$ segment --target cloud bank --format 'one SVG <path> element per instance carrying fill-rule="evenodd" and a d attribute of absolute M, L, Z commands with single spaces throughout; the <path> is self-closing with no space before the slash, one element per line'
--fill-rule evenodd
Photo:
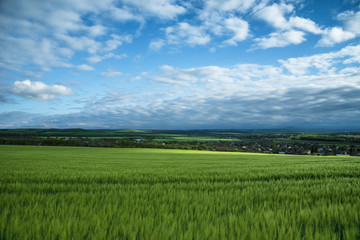
<path fill-rule="evenodd" d="M 360 45 L 344 47 L 338 51 L 304 57 L 279 60 L 279 66 L 252 64 L 238 64 L 230 67 L 206 66 L 191 68 L 178 68 L 166 65 L 160 67 L 159 74 L 148 75 L 148 79 L 153 85 L 153 89 L 161 88 L 161 91 L 138 91 L 135 95 L 121 90 L 110 92 L 106 96 L 88 99 L 83 109 L 77 113 L 47 116 L 34 115 L 30 118 L 24 113 L 3 113 L 3 120 L 5 115 L 7 119 L 3 124 L 14 127 L 19 125 L 33 127 L 77 127 L 100 128 L 125 128 L 129 127 L 140 128 L 183 129 L 206 128 L 254 128 L 295 126 L 307 128 L 332 127 L 339 125 L 343 127 L 358 127 L 358 119 L 360 119 L 360 76 L 359 59 Z M 20 96 L 43 100 L 62 94 L 72 94 L 71 90 L 59 85 L 48 86 L 40 82 L 26 81 L 15 83 L 13 92 Z M 110 70 L 103 75 L 119 75 Z M 17 120 L 12 116 L 25 116 Z M 24 124 L 24 118 L 29 120 Z"/>

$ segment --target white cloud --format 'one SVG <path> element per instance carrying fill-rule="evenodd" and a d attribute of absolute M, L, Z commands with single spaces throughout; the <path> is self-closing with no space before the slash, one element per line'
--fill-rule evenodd
<path fill-rule="evenodd" d="M 105 41 L 104 45 L 102 48 L 102 50 L 107 52 L 115 50 L 124 43 L 128 43 L 132 42 L 132 36 L 128 35 L 121 36 L 114 34 L 112 34 L 110 40 Z"/>
<path fill-rule="evenodd" d="M 360 11 L 356 12 L 352 11 L 347 11 L 340 13 L 338 16 L 338 20 L 342 21 L 346 30 L 352 32 L 356 34 L 360 34 Z"/>
<path fill-rule="evenodd" d="M 207 0 L 203 2 L 201 7 L 188 6 L 189 9 L 196 9 L 196 14 L 191 23 L 186 21 L 180 22 L 172 26 L 165 28 L 166 39 L 154 39 L 149 45 L 149 49 L 154 50 L 158 50 L 166 45 L 187 45 L 192 46 L 201 45 L 205 45 L 209 43 L 213 40 L 222 39 L 217 43 L 219 47 L 223 47 L 227 45 L 236 46 L 239 42 L 249 38 L 249 23 L 240 18 L 239 14 L 247 13 L 255 3 L 257 0 L 227 0 L 223 1 L 217 0 Z"/>
<path fill-rule="evenodd" d="M 333 27 L 333 28 L 325 30 L 322 38 L 318 43 L 319 46 L 332 46 L 337 43 L 339 43 L 355 38 L 356 36 L 355 34 L 351 32 L 345 31 L 340 27 Z"/>
<path fill-rule="evenodd" d="M 269 37 L 261 38 L 256 38 L 255 41 L 257 44 L 257 46 L 263 49 L 271 48 L 276 47 L 282 47 L 287 46 L 291 44 L 295 44 L 296 45 L 306 41 L 305 36 L 304 38 L 305 33 L 301 31 L 291 30 L 290 31 L 279 33 L 273 33 L 269 34 Z"/>
<path fill-rule="evenodd" d="M 284 60 L 279 60 L 283 67 L 287 69 L 291 74 L 297 75 L 301 75 L 308 74 L 311 69 L 316 70 L 323 74 L 333 74 L 340 67 L 336 66 L 339 64 L 343 64 L 343 67 L 348 68 L 345 64 L 360 63 L 360 45 L 355 46 L 349 46 L 344 48 L 339 51 L 335 52 L 331 52 L 323 54 L 319 54 L 307 57 L 291 58 Z"/>
<path fill-rule="evenodd" d="M 89 32 L 90 35 L 94 37 L 96 37 L 101 36 L 106 34 L 107 28 L 101 25 L 93 25 L 95 26 L 91 26 L 87 28 Z"/>
<path fill-rule="evenodd" d="M 299 44 L 306 41 L 305 32 L 320 35 L 325 33 L 323 29 L 310 19 L 300 17 L 292 15 L 289 19 L 285 16 L 289 14 L 293 14 L 294 10 L 294 6 L 291 4 L 279 4 L 275 3 L 270 6 L 266 6 L 258 8 L 255 12 L 256 17 L 263 20 L 278 31 L 269 34 L 269 37 L 264 37 L 256 38 L 255 41 L 259 47 L 265 49 L 275 47 L 282 47 L 287 46 L 291 44 Z"/>
<path fill-rule="evenodd" d="M 109 53 L 107 54 L 106 54 L 102 56 L 98 55 L 94 55 L 87 58 L 85 59 L 89 62 L 93 64 L 95 64 L 104 60 L 112 58 L 119 59 L 126 58 L 127 56 L 127 54 L 119 54 Z"/>
<path fill-rule="evenodd" d="M 165 41 L 161 39 L 156 39 L 158 40 L 154 40 L 150 42 L 149 47 L 152 50 L 156 51 L 160 49 L 165 45 Z"/>
<path fill-rule="evenodd" d="M 107 9 L 112 4 L 113 0 L 104 0 L 100 1 L 96 0 L 79 0 L 75 1 L 69 0 L 59 0 L 57 1 L 61 3 L 60 5 L 66 5 L 69 7 L 79 11 L 87 11 L 91 12 L 98 13 L 102 11 Z M 39 0 L 37 0 L 41 2 L 43 1 Z"/>
<path fill-rule="evenodd" d="M 259 38 L 255 39 L 262 48 L 277 47 L 286 46 L 290 44 L 298 44 L 306 40 L 304 34 L 300 34 L 299 30 L 323 36 L 317 45 L 320 46 L 331 46 L 352 39 L 356 37 L 355 33 L 360 33 L 360 12 L 347 11 L 339 14 L 337 18 L 341 21 L 343 21 L 345 26 L 348 31 L 344 31 L 341 27 L 336 27 L 324 29 L 325 28 L 319 26 L 310 19 L 307 19 L 296 16 L 291 16 L 287 21 L 286 14 L 294 13 L 294 6 L 290 4 L 277 4 L 275 3 L 270 6 L 259 8 L 255 11 L 255 16 L 263 20 L 281 32 L 277 32 L 270 34 L 270 38 Z M 295 32 L 297 36 L 294 35 Z"/>
<path fill-rule="evenodd" d="M 193 26 L 188 23 L 184 22 L 180 22 L 174 27 L 170 27 L 166 28 L 166 32 L 167 40 L 169 44 L 180 44 L 185 43 L 191 46 L 200 45 L 205 45 L 210 42 L 211 38 L 208 34 L 206 34 L 204 30 L 200 27 Z"/>
<path fill-rule="evenodd" d="M 234 33 L 233 37 L 225 41 L 225 43 L 230 45 L 234 45 L 236 46 L 238 41 L 242 41 L 246 39 L 248 37 L 249 31 L 249 23 L 241 19 L 233 17 L 234 18 L 229 18 L 225 20 L 225 27 Z"/>
<path fill-rule="evenodd" d="M 328 74 L 333 70 L 334 58 L 332 55 L 327 54 L 323 54 L 321 55 L 317 55 L 309 57 L 291 58 L 290 58 L 286 60 L 280 60 L 279 62 L 292 74 L 297 75 L 301 75 L 308 74 L 312 67 L 324 73 L 328 73 Z"/>
<path fill-rule="evenodd" d="M 240 64 L 234 66 L 230 68 L 226 68 L 217 66 L 207 66 L 194 68 L 182 69 L 175 68 L 171 66 L 165 65 L 161 66 L 162 74 L 152 77 L 151 79 L 156 81 L 169 83 L 174 84 L 187 85 L 202 84 L 214 86 L 218 86 L 223 84 L 227 84 L 240 83 L 244 84 L 248 81 L 254 79 L 271 77 L 275 77 L 281 74 L 282 70 L 278 68 L 269 66 L 264 66 L 253 64 Z M 234 90 L 238 87 L 233 86 Z"/>
<path fill-rule="evenodd" d="M 231 67 L 209 66 L 182 69 L 167 65 L 160 66 L 161 74 L 149 77 L 156 81 L 182 85 L 200 86 L 204 85 L 220 89 L 225 86 L 229 86 L 230 91 L 245 87 L 250 88 L 257 86 L 268 89 L 276 89 L 277 86 L 284 87 L 308 86 L 328 84 L 331 77 L 331 86 L 343 85 L 344 76 L 342 74 L 353 72 L 359 68 L 349 65 L 356 61 L 360 62 L 360 45 L 355 46 L 348 46 L 338 51 L 315 55 L 307 57 L 291 58 L 283 60 L 279 60 L 281 67 L 276 67 L 268 65 L 246 64 L 239 64 Z M 357 85 L 356 77 L 353 77 L 352 82 L 346 80 L 346 84 Z M 339 79 L 335 78 L 339 75 Z M 317 82 L 313 82 L 315 78 Z"/>
<path fill-rule="evenodd" d="M 293 8 L 293 5 L 279 4 L 274 3 L 273 5 L 265 7 L 256 12 L 255 15 L 259 18 L 266 21 L 267 23 L 276 28 L 281 29 L 288 29 L 288 23 L 284 15 L 285 14 L 292 12 Z"/>
<path fill-rule="evenodd" d="M 43 21 L 44 24 L 48 25 L 49 28 L 55 30 L 55 32 L 64 34 L 65 33 L 81 30 L 85 27 L 81 21 L 81 17 L 80 17 L 79 13 L 74 12 L 71 10 L 59 9 L 61 10 L 56 10 L 50 13 L 46 14 L 46 21 Z"/>
<path fill-rule="evenodd" d="M 123 0 L 123 2 L 136 7 L 142 11 L 153 16 L 160 17 L 158 18 L 172 19 L 176 17 L 181 14 L 185 14 L 186 10 L 185 8 L 179 5 L 175 4 L 172 3 L 175 1 L 167 0 L 139 0 L 135 1 L 131 0 Z"/>
<path fill-rule="evenodd" d="M 75 67 L 79 70 L 84 71 L 92 71 L 96 70 L 91 66 L 86 64 L 81 64 L 83 65 L 78 65 Z"/>
<path fill-rule="evenodd" d="M 115 7 L 111 8 L 110 13 L 111 11 L 111 17 L 116 20 L 119 21 L 129 21 L 133 20 L 134 21 L 143 22 L 144 20 L 143 16 L 142 16 L 138 14 L 134 14 L 131 9 L 125 6 L 124 8 L 117 8 Z"/>
<path fill-rule="evenodd" d="M 53 40 L 47 39 L 42 39 L 38 41 L 32 39 L 26 38 L 19 38 L 0 34 L 0 42 L 3 47 L 0 53 L 0 60 L 3 64 L 2 67 L 20 72 L 24 71 L 22 66 L 33 64 L 40 68 L 36 70 L 44 71 L 48 71 L 52 67 L 67 67 L 69 64 L 65 62 L 73 55 L 73 51 L 67 48 L 63 48 L 58 46 Z"/>
<path fill-rule="evenodd" d="M 105 20 L 109 20 L 103 16 L 114 17 L 109 12 L 116 8 L 112 0 L 96 1 L 91 0 L 87 1 L 54 0 L 44 4 L 43 1 L 37 0 L 32 1 L 30 5 L 28 1 L 23 0 L 5 1 L 0 10 L 0 43 L 3 47 L 0 56 L 1 67 L 11 70 L 24 73 L 26 68 L 30 75 L 41 75 L 35 71 L 48 71 L 55 67 L 72 67 L 71 63 L 72 57 L 78 52 L 84 52 L 91 55 L 106 55 L 114 51 L 125 43 L 129 43 L 133 40 L 131 35 L 120 35 L 117 28 L 113 26 L 114 22 Z"/>
<path fill-rule="evenodd" d="M 339 20 L 343 21 L 348 31 L 344 31 L 341 27 L 325 28 L 318 26 L 313 20 L 295 16 L 294 15 L 294 6 L 291 4 L 279 4 L 275 3 L 271 5 L 255 9 L 255 16 L 258 18 L 263 20 L 276 29 L 278 32 L 273 33 L 267 38 L 263 37 L 254 39 L 261 48 L 278 47 L 282 47 L 291 44 L 298 44 L 306 40 L 304 36 L 305 35 L 300 33 L 304 31 L 306 32 L 322 36 L 321 40 L 318 42 L 317 46 L 331 46 L 352 39 L 356 37 L 355 33 L 359 32 L 360 26 L 359 22 L 360 16 L 360 12 L 356 13 L 349 11 L 344 12 L 338 15 Z M 286 15 L 291 13 L 293 16 L 287 19 Z"/>
<path fill-rule="evenodd" d="M 205 7 L 202 14 L 208 16 L 214 11 L 236 11 L 245 12 L 251 8 L 254 4 L 256 0 L 207 0 L 209 1 L 205 1 Z"/>
<path fill-rule="evenodd" d="M 290 4 L 276 4 L 262 8 L 255 13 L 255 16 L 265 21 L 276 29 L 283 31 L 283 33 L 278 32 L 270 34 L 270 38 L 259 38 L 255 39 L 262 48 L 277 47 L 282 47 L 291 44 L 298 44 L 306 40 L 299 30 L 308 32 L 313 34 L 322 35 L 322 39 L 318 42 L 318 46 L 331 46 L 351 39 L 356 37 L 357 26 L 360 30 L 359 18 L 360 20 L 360 14 L 348 11 L 338 15 L 338 19 L 342 20 L 349 31 L 345 31 L 340 27 L 336 27 L 324 29 L 310 19 L 307 19 L 296 16 L 291 16 L 288 21 L 285 16 L 285 15 L 293 12 L 294 7 Z"/>
<path fill-rule="evenodd" d="M 23 81 L 16 81 L 14 84 L 12 91 L 13 94 L 26 98 L 28 98 L 38 100 L 50 100 L 55 98 L 56 96 L 61 95 L 72 95 L 73 91 L 69 88 L 66 87 L 62 85 L 58 85 L 56 84 L 51 86 L 47 85 L 44 83 L 39 81 L 33 82 L 29 80 L 25 80 Z"/>
<path fill-rule="evenodd" d="M 122 74 L 122 73 L 118 71 L 114 71 L 110 69 L 109 68 L 107 72 L 102 72 L 99 74 L 103 77 L 114 77 L 121 76 Z"/>
<path fill-rule="evenodd" d="M 316 23 L 309 19 L 305 19 L 300 17 L 295 16 L 297 17 L 291 17 L 289 20 L 288 24 L 290 28 L 295 28 L 308 32 L 315 34 L 320 34 L 323 32 L 322 30 Z"/>

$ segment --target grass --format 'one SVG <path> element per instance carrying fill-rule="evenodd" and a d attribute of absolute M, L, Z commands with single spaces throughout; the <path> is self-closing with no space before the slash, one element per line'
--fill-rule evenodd
<path fill-rule="evenodd" d="M 0 146 L 0 239 L 203 239 L 360 239 L 360 159 L 351 157 L 325 157 L 252 154 L 149 149 L 123 149 L 25 146 Z"/>

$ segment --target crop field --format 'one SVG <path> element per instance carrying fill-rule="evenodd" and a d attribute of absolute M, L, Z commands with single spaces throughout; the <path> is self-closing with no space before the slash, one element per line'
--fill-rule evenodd
<path fill-rule="evenodd" d="M 94 148 L 66 147 L 22 146 L 11 146 L 1 145 L 0 150 L 0 239 L 188 239 L 360 239 L 360 158 L 352 157 L 334 157 L 300 156 L 240 153 L 146 149 Z"/>

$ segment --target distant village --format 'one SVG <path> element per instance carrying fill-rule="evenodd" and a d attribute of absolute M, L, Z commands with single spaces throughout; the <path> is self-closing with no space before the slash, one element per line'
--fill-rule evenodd
<path fill-rule="evenodd" d="M 270 154 L 316 155 L 325 156 L 360 156 L 360 136 L 358 133 L 352 134 L 317 134 L 311 133 L 307 134 L 301 133 L 269 133 L 253 132 L 245 133 L 229 131 L 207 131 L 203 130 L 181 131 L 143 131 L 127 130 L 123 132 L 114 132 L 117 130 L 106 130 L 108 131 L 75 129 L 67 130 L 54 129 L 50 130 L 34 129 L 28 129 L 24 130 L 3 130 L 0 133 L 0 144 L 5 145 L 31 145 L 54 146 L 74 146 L 97 147 L 128 148 L 153 148 L 176 149 L 220 151 L 265 153 Z M 110 136 L 115 133 L 121 136 Z"/>
<path fill-rule="evenodd" d="M 263 140 L 259 139 L 255 140 L 223 141 L 194 141 L 190 142 L 162 141 L 154 141 L 140 138 L 132 139 L 103 138 L 61 137 L 51 138 L 53 137 L 49 137 L 45 138 L 30 138 L 26 139 L 14 138 L 8 139 L 0 138 L 0 144 L 19 145 L 34 145 L 57 146 L 76 146 L 99 147 L 137 148 L 154 148 L 177 149 L 199 150 L 218 151 L 245 152 L 276 154 L 310 155 L 316 155 L 327 156 L 331 155 L 344 156 L 360 156 L 360 147 L 353 144 L 343 144 L 315 143 L 303 141 L 299 142 L 275 141 Z"/>

